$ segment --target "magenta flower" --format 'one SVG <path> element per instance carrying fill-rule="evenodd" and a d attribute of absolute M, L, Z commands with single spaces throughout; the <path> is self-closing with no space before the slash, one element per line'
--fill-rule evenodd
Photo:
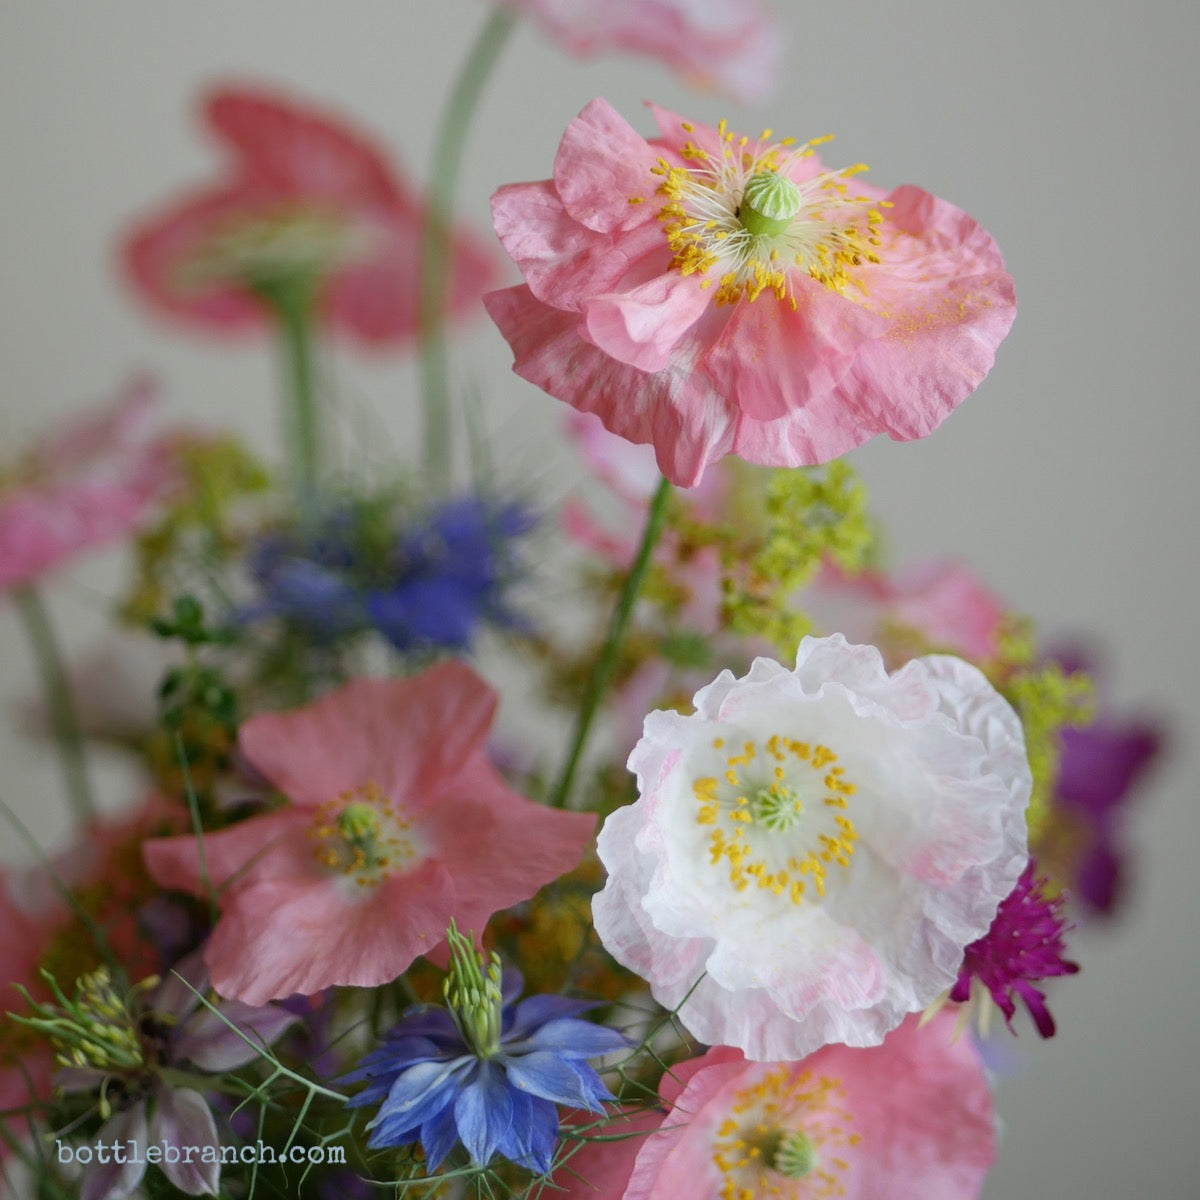
<path fill-rule="evenodd" d="M 953 1019 L 944 1013 L 923 1029 L 912 1018 L 872 1049 L 829 1046 L 799 1062 L 747 1062 L 738 1051 L 723 1046 L 672 1068 L 659 1083 L 665 1112 L 632 1114 L 600 1132 L 627 1135 L 621 1140 L 599 1140 L 584 1145 L 555 1178 L 564 1200 L 673 1200 L 684 1196 L 734 1200 L 766 1196 L 781 1200 L 815 1200 L 836 1196 L 859 1200 L 973 1200 L 996 1153 L 992 1098 L 976 1051 L 968 1039 L 953 1039 Z"/>
<path fill-rule="evenodd" d="M 203 119 L 234 160 L 220 182 L 196 188 L 136 224 L 123 245 L 124 267 L 137 290 L 156 310 L 212 332 L 255 330 L 267 324 L 268 311 L 257 293 L 286 280 L 319 281 L 319 312 L 333 326 L 362 343 L 385 346 L 413 338 L 417 329 L 418 253 L 425 215 L 423 205 L 369 139 L 336 119 L 285 96 L 251 86 L 226 86 L 212 90 L 203 100 Z M 448 295 L 451 312 L 462 314 L 493 279 L 494 257 L 473 236 L 461 232 L 453 239 L 454 267 Z"/>
<path fill-rule="evenodd" d="M 213 984 L 220 993 L 255 1005 L 296 993 L 311 994 L 333 985 L 372 987 L 393 980 L 420 955 L 444 950 L 445 931 L 452 918 L 463 928 L 481 930 L 493 913 L 523 900 L 576 865 L 594 828 L 594 816 L 548 810 L 510 791 L 486 757 L 485 742 L 497 700 L 493 691 L 464 664 L 449 661 L 408 679 L 357 679 L 306 708 L 254 716 L 242 726 L 238 743 L 247 761 L 290 799 L 289 805 L 204 837 L 204 864 L 221 901 L 221 913 L 205 953 Z M 145 854 L 151 873 L 163 885 L 206 894 L 196 839 L 179 837 L 146 843 Z"/>
<path fill-rule="evenodd" d="M 626 51 L 655 57 L 701 86 L 710 86 L 746 104 L 765 99 L 775 77 L 781 41 L 765 6 L 756 0 L 501 0 L 508 7 L 536 22 L 575 56 L 585 57 L 608 50 Z"/>
<path fill-rule="evenodd" d="M 151 434 L 151 412 L 156 400 L 155 387 L 145 378 L 129 383 L 107 407 L 69 421 L 32 447 L 24 457 L 0 472 L 0 589 L 24 587 L 83 551 L 108 545 L 133 532 L 174 484 L 177 475 L 167 439 Z"/>
<path fill-rule="evenodd" d="M 1024 1002 L 1042 1038 L 1053 1036 L 1056 1026 L 1046 1006 L 1044 993 L 1033 985 L 1048 978 L 1077 973 L 1078 965 L 1065 959 L 1064 924 L 1059 912 L 1065 899 L 1061 896 L 1049 897 L 1046 892 L 1048 879 L 1034 879 L 1035 863 L 1030 860 L 1012 893 L 1002 902 L 987 934 L 967 947 L 959 976 L 948 997 L 959 1004 L 971 999 L 972 983 L 977 979 L 1003 1014 L 1011 1031 L 1017 998 Z"/>
<path fill-rule="evenodd" d="M 661 472 L 680 487 L 696 484 L 708 464 L 729 453 L 769 466 L 825 463 L 881 433 L 902 441 L 928 435 L 984 379 L 1016 312 L 1013 287 L 992 236 L 957 208 L 911 185 L 886 193 L 852 179 L 861 167 L 826 171 L 810 147 L 770 141 L 769 130 L 754 142 L 652 108 L 661 136 L 647 142 L 600 98 L 570 123 L 559 148 L 551 181 L 504 186 L 492 199 L 495 230 L 525 276 L 525 285 L 488 294 L 484 302 L 515 354 L 515 372 L 578 409 L 595 412 L 610 430 L 634 442 L 653 444 Z"/>

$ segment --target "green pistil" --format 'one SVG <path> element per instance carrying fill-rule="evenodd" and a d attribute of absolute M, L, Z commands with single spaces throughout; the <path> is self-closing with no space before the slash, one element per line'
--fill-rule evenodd
<path fill-rule="evenodd" d="M 818 1159 L 815 1147 L 811 1139 L 801 1131 L 794 1131 L 780 1136 L 771 1154 L 766 1157 L 774 1171 L 790 1179 L 800 1179 L 810 1174 L 817 1167 Z"/>
<path fill-rule="evenodd" d="M 792 828 L 801 820 L 802 806 L 794 791 L 780 783 L 776 783 L 761 789 L 750 799 L 750 811 L 754 821 L 773 833 L 784 832 Z"/>
<path fill-rule="evenodd" d="M 789 179 L 773 171 L 764 171 L 752 176 L 747 182 L 737 216 L 743 227 L 753 236 L 774 237 L 785 233 L 802 207 L 803 199 L 800 188 Z"/>
<path fill-rule="evenodd" d="M 363 866 L 370 869 L 378 865 L 379 836 L 380 832 L 378 814 L 373 806 L 360 802 L 352 802 L 341 811 L 336 820 L 337 829 L 344 842 L 361 856 Z"/>
<path fill-rule="evenodd" d="M 499 1051 L 502 1011 L 501 961 L 496 954 L 492 954 L 485 973 L 483 957 L 475 951 L 470 938 L 461 936 L 452 920 L 447 933 L 451 961 L 449 973 L 443 984 L 443 992 L 451 1013 L 465 1043 L 481 1058 L 490 1057 Z"/>

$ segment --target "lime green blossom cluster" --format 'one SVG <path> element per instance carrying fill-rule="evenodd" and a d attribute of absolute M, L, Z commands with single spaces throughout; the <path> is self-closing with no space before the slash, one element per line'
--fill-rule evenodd
<path fill-rule="evenodd" d="M 798 643 L 812 628 L 812 621 L 797 605 L 797 595 L 812 580 L 825 558 L 850 571 L 864 568 L 875 543 L 874 528 L 867 511 L 866 491 L 854 470 L 842 460 L 824 466 L 800 470 L 779 470 L 772 473 L 765 498 L 766 530 L 759 547 L 746 558 L 737 544 L 722 545 L 723 618 L 730 629 L 741 635 L 763 637 L 784 655 L 793 654 Z"/>
<path fill-rule="evenodd" d="M 1031 839 L 1036 839 L 1043 830 L 1050 814 L 1058 770 L 1061 731 L 1067 727 L 1085 726 L 1094 719 L 1094 687 L 1091 678 L 1084 672 L 1068 672 L 1057 662 L 1036 662 L 1036 644 L 1028 622 L 1014 622 L 1001 638 L 998 657 L 999 669 L 993 672 L 993 681 L 1013 706 L 1022 722 L 1033 783 L 1033 789 L 1027 819 Z"/>

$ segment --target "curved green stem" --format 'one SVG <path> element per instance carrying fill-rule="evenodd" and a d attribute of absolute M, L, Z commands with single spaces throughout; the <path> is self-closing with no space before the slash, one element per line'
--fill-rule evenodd
<path fill-rule="evenodd" d="M 277 317 L 286 383 L 287 421 L 293 482 L 302 496 L 309 499 L 314 495 L 320 472 L 321 444 L 321 424 L 316 384 L 315 354 L 310 288 L 296 286 L 279 289 L 271 295 L 271 305 Z"/>
<path fill-rule="evenodd" d="M 556 808 L 565 807 L 571 791 L 579 762 L 596 713 L 616 670 L 620 649 L 633 608 L 645 578 L 653 551 L 664 525 L 671 484 L 665 477 L 660 482 L 651 502 L 641 540 L 632 566 L 616 602 L 604 644 L 593 669 L 577 719 L 570 751 L 558 783 L 551 795 L 549 803 Z"/>
<path fill-rule="evenodd" d="M 469 125 L 489 75 L 517 18 L 505 8 L 497 6 L 483 27 L 454 84 L 437 131 L 421 247 L 419 308 L 420 332 L 420 366 L 422 379 L 425 465 L 429 478 L 443 489 L 449 486 L 451 465 L 449 418 L 449 366 L 444 334 L 445 312 L 450 285 L 452 212 L 457 181 Z"/>
<path fill-rule="evenodd" d="M 78 819 L 86 821 L 94 817 L 96 811 L 87 777 L 83 741 L 68 680 L 49 616 L 36 590 L 30 585 L 16 590 L 14 594 L 17 609 L 25 625 L 41 677 L 46 701 L 63 771 L 68 797 Z"/>

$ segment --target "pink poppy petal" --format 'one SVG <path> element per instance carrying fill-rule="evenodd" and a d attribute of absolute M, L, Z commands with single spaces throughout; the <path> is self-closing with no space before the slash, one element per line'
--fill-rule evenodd
<path fill-rule="evenodd" d="M 274 877 L 282 872 L 288 877 L 305 877 L 315 870 L 313 844 L 308 835 L 312 822 L 312 815 L 300 809 L 290 809 L 250 818 L 222 831 L 203 834 L 203 857 L 196 837 L 192 834 L 147 840 L 143 845 L 143 856 L 149 873 L 161 886 L 203 896 L 207 894 L 206 880 L 218 891 L 232 885 L 242 885 L 262 877 Z"/>
<path fill-rule="evenodd" d="M 669 366 L 673 351 L 681 338 L 709 307 L 710 299 L 699 278 L 673 272 L 658 276 L 628 292 L 596 296 L 582 304 L 588 338 L 599 348 L 619 361 L 647 372 L 658 372 Z"/>
<path fill-rule="evenodd" d="M 569 215 L 591 230 L 606 233 L 631 230 L 652 220 L 661 202 L 654 198 L 658 180 L 651 172 L 658 158 L 654 150 L 604 98 L 591 101 L 566 128 L 554 164 L 554 185 Z"/>
<path fill-rule="evenodd" d="M 681 488 L 697 484 L 707 464 L 725 454 L 732 444 L 733 422 L 729 406 L 689 367 L 688 354 L 695 356 L 699 349 L 685 350 L 664 371 L 646 373 L 617 361 L 584 339 L 580 317 L 541 304 L 524 285 L 487 294 L 484 305 L 514 351 L 514 372 L 583 412 L 594 412 L 611 431 L 634 442 L 654 444 L 660 472 Z"/>
<path fill-rule="evenodd" d="M 298 805 L 314 806 L 373 781 L 394 799 L 420 806 L 430 791 L 421 781 L 452 776 L 483 743 L 495 710 L 496 694 L 469 668 L 458 662 L 445 662 L 410 680 L 359 678 L 303 709 L 254 716 L 242 725 L 238 742 L 249 761 Z"/>
<path fill-rule="evenodd" d="M 884 320 L 811 280 L 799 280 L 794 286 L 797 308 L 766 293 L 754 301 L 741 300 L 731 320 L 704 361 L 720 392 L 732 395 L 744 416 L 761 423 L 792 415 L 796 423 L 814 430 L 814 453 L 824 427 L 846 419 L 833 401 L 834 388 L 850 368 L 862 341 L 879 335 L 885 327 Z"/>
<path fill-rule="evenodd" d="M 644 258 L 658 251 L 666 263 L 666 239 L 656 223 L 650 222 L 619 236 L 596 232 L 569 217 L 550 180 L 543 183 L 511 185 L 499 189 L 492 197 L 494 227 L 506 250 L 520 268 L 535 297 L 559 309 L 576 310 L 584 298 L 614 289 Z"/>
<path fill-rule="evenodd" d="M 388 876 L 376 887 L 348 897 L 353 881 L 335 875 L 317 884 L 287 880 L 257 883 L 234 894 L 210 937 L 205 957 L 215 989 L 221 994 L 254 1006 L 295 994 L 311 995 L 333 985 L 372 987 L 394 980 L 418 957 L 440 944 L 454 909 L 454 885 L 444 866 L 428 859 L 411 870 Z"/>
<path fill-rule="evenodd" d="M 204 118 L 212 130 L 239 153 L 241 172 L 247 177 L 265 183 L 280 194 L 324 198 L 338 205 L 377 203 L 402 206 L 411 202 L 399 187 L 389 167 L 367 136 L 358 133 L 340 120 L 334 121 L 297 100 L 251 86 L 222 86 L 204 98 Z"/>

